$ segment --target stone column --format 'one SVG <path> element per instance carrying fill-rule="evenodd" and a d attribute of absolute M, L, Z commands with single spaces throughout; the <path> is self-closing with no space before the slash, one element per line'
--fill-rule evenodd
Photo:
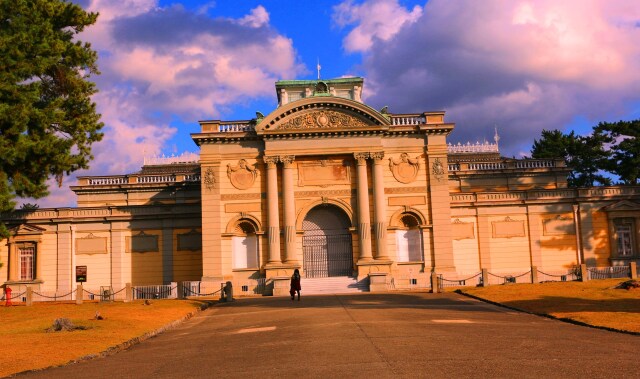
<path fill-rule="evenodd" d="M 578 266 L 582 264 L 582 254 L 581 234 L 582 234 L 580 222 L 580 204 L 573 204 L 573 216 L 575 228 L 576 242 L 576 254 Z"/>
<path fill-rule="evenodd" d="M 377 251 L 376 259 L 380 260 L 384 260 L 388 259 L 386 232 L 387 226 L 386 203 L 384 193 L 384 174 L 382 160 L 384 157 L 384 152 L 371 153 L 371 157 L 373 160 L 373 176 L 374 212 L 375 221 L 374 229 Z"/>
<path fill-rule="evenodd" d="M 372 260 L 372 255 L 370 229 L 370 221 L 369 200 L 367 174 L 367 167 L 366 160 L 370 155 L 367 153 L 355 153 L 354 156 L 357 161 L 357 191 L 358 213 L 358 225 L 360 249 L 360 260 L 364 261 L 368 261 Z"/>
<path fill-rule="evenodd" d="M 296 264 L 296 236 L 295 219 L 296 217 L 294 196 L 293 169 L 294 156 L 280 156 L 279 158 L 283 165 L 282 183 L 283 193 L 284 234 L 285 242 L 285 254 L 284 261 L 288 264 Z"/>
<path fill-rule="evenodd" d="M 278 199 L 277 176 L 277 157 L 264 157 L 264 160 L 267 165 L 267 193 L 268 215 L 268 235 L 269 241 L 268 264 L 281 264 L 280 249 L 279 208 Z"/>

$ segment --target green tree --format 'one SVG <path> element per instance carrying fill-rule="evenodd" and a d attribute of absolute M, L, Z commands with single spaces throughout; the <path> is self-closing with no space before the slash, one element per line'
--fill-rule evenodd
<path fill-rule="evenodd" d="M 608 163 L 607 168 L 610 172 L 618 176 L 623 184 L 636 185 L 640 183 L 640 120 L 635 120 L 631 121 L 620 121 L 613 123 L 609 123 L 601 122 L 593 129 L 598 133 L 604 136 L 609 143 L 609 148 L 611 152 L 611 159 Z"/>
<path fill-rule="evenodd" d="M 556 130 L 543 130 L 541 138 L 534 141 L 531 152 L 533 158 L 539 159 L 552 158 L 563 158 L 566 162 L 567 166 L 572 170 L 568 178 L 568 184 L 572 187 L 587 187 L 597 185 L 611 185 L 611 179 L 602 171 L 607 169 L 610 153 L 604 148 L 611 139 L 606 135 L 595 131 L 591 136 L 578 136 L 572 131 L 568 135 Z"/>
<path fill-rule="evenodd" d="M 92 158 L 91 145 L 102 138 L 100 117 L 90 97 L 97 91 L 94 83 L 89 80 L 90 76 L 99 74 L 96 64 L 97 56 L 89 44 L 76 40 L 76 35 L 86 27 L 95 23 L 98 14 L 87 12 L 77 5 L 61 0 L 0 0 L 0 158 L 0 212 L 14 210 L 16 197 L 40 198 L 48 194 L 47 179 L 54 177 L 61 186 L 62 176 L 86 167 Z M 6 236 L 7 230 L 4 224 L 0 221 L 0 235 Z"/>

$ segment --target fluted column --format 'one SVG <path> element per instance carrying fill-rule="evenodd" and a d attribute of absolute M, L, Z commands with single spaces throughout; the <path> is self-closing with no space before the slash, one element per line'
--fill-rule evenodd
<path fill-rule="evenodd" d="M 283 183 L 282 187 L 283 191 L 284 235 L 285 241 L 285 255 L 284 259 L 287 264 L 296 264 L 296 238 L 295 217 L 296 215 L 295 208 L 293 174 L 293 164 L 295 157 L 293 156 L 280 156 L 279 158 L 283 165 L 283 172 L 282 177 Z"/>
<path fill-rule="evenodd" d="M 370 218 L 369 203 L 366 160 L 370 154 L 367 153 L 355 153 L 354 156 L 357 162 L 357 191 L 358 213 L 358 227 L 360 247 L 360 259 L 365 261 L 372 260 L 372 255 L 370 229 Z"/>
<path fill-rule="evenodd" d="M 281 263 L 280 248 L 279 212 L 278 199 L 277 176 L 277 157 L 264 157 L 264 161 L 267 166 L 267 193 L 268 215 L 268 237 L 269 241 L 268 264 L 277 264 Z"/>
<path fill-rule="evenodd" d="M 375 152 L 370 155 L 373 160 L 373 183 L 374 205 L 374 214 L 375 220 L 374 229 L 377 251 L 376 259 L 388 259 L 386 232 L 387 226 L 386 205 L 384 193 L 384 174 L 382 160 L 384 157 L 384 152 Z"/>

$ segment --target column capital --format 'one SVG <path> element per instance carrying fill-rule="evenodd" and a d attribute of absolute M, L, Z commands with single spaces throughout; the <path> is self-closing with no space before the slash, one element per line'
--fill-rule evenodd
<path fill-rule="evenodd" d="M 367 152 L 361 152 L 359 153 L 354 153 L 354 157 L 359 165 L 366 165 L 366 159 L 368 159 L 370 154 Z"/>
<path fill-rule="evenodd" d="M 277 156 L 264 156 L 263 159 L 264 163 L 266 164 L 268 168 L 275 168 L 278 161 L 279 160 Z"/>
<path fill-rule="evenodd" d="M 375 164 L 379 164 L 382 163 L 382 159 L 384 158 L 384 151 L 380 151 L 378 152 L 373 152 L 369 153 L 369 157 L 373 160 Z"/>
<path fill-rule="evenodd" d="M 278 156 L 279 161 L 283 163 L 283 164 L 285 168 L 291 167 L 289 166 L 292 165 L 295 159 L 295 156 L 293 155 L 282 155 Z"/>

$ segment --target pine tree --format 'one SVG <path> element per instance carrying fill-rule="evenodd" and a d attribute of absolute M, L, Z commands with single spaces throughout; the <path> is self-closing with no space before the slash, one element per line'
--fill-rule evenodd
<path fill-rule="evenodd" d="M 572 170 L 568 178 L 568 184 L 572 187 L 588 187 L 596 185 L 611 185 L 611 179 L 604 174 L 603 170 L 607 170 L 610 153 L 605 148 L 606 144 L 610 141 L 609 137 L 596 131 L 590 136 L 578 136 L 572 131 L 568 135 L 556 130 L 543 130 L 540 140 L 534 140 L 531 152 L 533 158 L 541 159 L 546 158 L 563 158 L 568 166 Z"/>
<path fill-rule="evenodd" d="M 600 123 L 593 129 L 606 137 L 609 142 L 609 148 L 612 153 L 612 158 L 608 163 L 608 170 L 619 177 L 623 184 L 636 185 L 640 184 L 640 120 L 634 120 L 632 121 L 620 121 L 613 123 Z"/>
<path fill-rule="evenodd" d="M 16 197 L 27 197 L 40 198 L 48 194 L 47 179 L 54 177 L 61 184 L 63 176 L 76 170 L 88 167 L 88 163 L 92 158 L 91 145 L 102 138 L 100 117 L 90 97 L 97 91 L 94 83 L 89 80 L 90 76 L 99 74 L 96 63 L 97 55 L 90 45 L 77 40 L 76 35 L 97 21 L 97 14 L 87 12 L 77 5 L 61 0 L 0 0 L 0 158 L 0 213 L 14 210 Z M 6 226 L 0 222 L 0 235 L 6 236 Z"/>

